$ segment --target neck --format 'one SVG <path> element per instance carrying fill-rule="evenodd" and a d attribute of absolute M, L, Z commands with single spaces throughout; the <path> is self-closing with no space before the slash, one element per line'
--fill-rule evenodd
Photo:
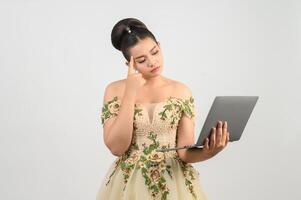
<path fill-rule="evenodd" d="M 144 85 L 145 87 L 150 88 L 154 88 L 160 86 L 164 83 L 164 77 L 160 75 L 152 77 L 144 77 L 146 81 L 146 83 Z"/>

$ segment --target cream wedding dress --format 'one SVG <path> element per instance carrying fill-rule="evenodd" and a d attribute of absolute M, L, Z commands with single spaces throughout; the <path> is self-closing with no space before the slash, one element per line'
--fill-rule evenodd
<path fill-rule="evenodd" d="M 191 164 L 181 161 L 176 151 L 158 152 L 154 150 L 161 148 L 175 147 L 177 139 L 177 125 L 183 114 L 187 115 L 195 123 L 195 108 L 194 99 L 191 95 L 187 100 L 171 96 L 164 101 L 156 103 L 136 103 L 134 112 L 133 131 L 132 143 L 126 153 L 116 159 L 107 172 L 101 185 L 97 193 L 96 199 L 99 200 L 191 200 L 207 200 L 207 195 L 203 190 L 200 181 L 199 173 Z M 116 96 L 104 104 L 102 108 L 101 118 L 102 126 L 109 119 L 118 115 L 119 108 L 122 106 L 120 99 Z"/>

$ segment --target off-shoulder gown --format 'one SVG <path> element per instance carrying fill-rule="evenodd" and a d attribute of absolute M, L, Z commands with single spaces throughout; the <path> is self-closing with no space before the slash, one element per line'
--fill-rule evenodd
<path fill-rule="evenodd" d="M 136 103 L 134 107 L 133 132 L 132 142 L 128 150 L 121 156 L 116 159 L 108 170 L 96 195 L 96 200 L 193 200 L 208 200 L 207 194 L 203 189 L 200 178 L 200 174 L 191 164 L 181 161 L 176 151 L 158 152 L 154 150 L 161 148 L 176 147 L 177 137 L 177 126 L 183 114 L 187 116 L 195 123 L 196 109 L 193 96 L 185 98 L 180 98 L 171 96 L 164 101 L 153 103 Z M 102 126 L 109 119 L 118 115 L 119 108 L 122 106 L 120 99 L 116 96 L 102 106 L 101 118 Z"/>

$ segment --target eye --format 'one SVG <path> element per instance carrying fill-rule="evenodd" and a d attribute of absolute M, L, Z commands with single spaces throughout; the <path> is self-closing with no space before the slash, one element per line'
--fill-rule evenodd
<path fill-rule="evenodd" d="M 152 54 L 155 55 L 160 51 L 157 51 Z M 138 62 L 138 63 L 142 63 L 146 61 L 144 59 L 143 61 Z"/>

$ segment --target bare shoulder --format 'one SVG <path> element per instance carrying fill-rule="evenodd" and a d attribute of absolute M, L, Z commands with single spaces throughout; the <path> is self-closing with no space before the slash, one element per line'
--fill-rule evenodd
<path fill-rule="evenodd" d="M 104 94 L 104 98 L 103 99 L 104 103 L 109 101 L 113 99 L 113 98 L 117 96 L 120 100 L 122 96 L 122 92 L 125 86 L 125 79 L 120 79 L 122 80 L 117 80 L 110 83 L 106 86 Z"/>
<path fill-rule="evenodd" d="M 191 95 L 192 97 L 192 92 L 190 88 L 184 83 L 179 81 L 173 80 L 173 87 L 176 94 L 174 95 L 180 98 L 184 98 L 185 99 L 190 97 Z"/>

